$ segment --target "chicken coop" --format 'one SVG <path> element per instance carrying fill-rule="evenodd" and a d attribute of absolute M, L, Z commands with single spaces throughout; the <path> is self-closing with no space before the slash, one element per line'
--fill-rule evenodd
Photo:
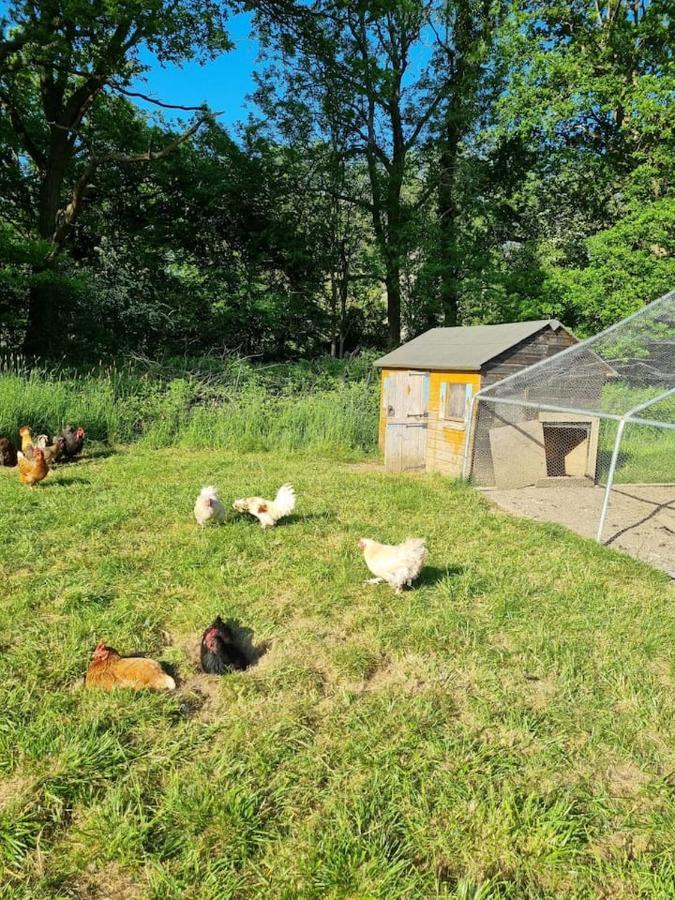
<path fill-rule="evenodd" d="M 485 383 L 473 400 L 463 473 L 477 487 L 488 492 L 491 500 L 509 511 L 541 520 L 555 522 L 632 554 L 675 575 L 675 308 L 675 289 L 584 342 L 571 342 L 567 349 L 491 384 Z"/>
<path fill-rule="evenodd" d="M 503 486 L 515 486 L 523 470 L 514 463 L 516 455 L 526 454 L 536 462 L 535 469 L 542 475 L 593 475 L 597 450 L 597 420 L 591 416 L 574 416 L 543 410 L 530 422 L 513 424 L 489 419 L 489 411 L 481 418 L 479 426 L 468 431 L 472 398 L 479 391 L 577 343 L 577 339 L 555 319 L 514 323 L 431 329 L 377 360 L 375 366 L 381 368 L 381 394 L 379 428 L 379 439 L 388 471 L 427 470 L 460 477 L 466 445 L 471 441 L 487 442 L 487 451 L 480 455 L 480 464 L 489 466 L 489 476 Z"/>

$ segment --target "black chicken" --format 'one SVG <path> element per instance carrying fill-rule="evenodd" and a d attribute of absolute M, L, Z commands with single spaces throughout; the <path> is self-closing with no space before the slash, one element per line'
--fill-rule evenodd
<path fill-rule="evenodd" d="M 234 670 L 245 670 L 249 664 L 249 660 L 240 648 L 234 642 L 234 638 L 231 630 L 218 616 L 209 628 L 203 634 L 201 645 L 201 663 L 204 673 L 216 675 L 222 675 Z"/>
<path fill-rule="evenodd" d="M 12 467 L 17 465 L 17 450 L 7 438 L 0 438 L 0 466 Z"/>
<path fill-rule="evenodd" d="M 85 434 L 84 430 L 80 425 L 76 428 L 69 424 L 54 440 L 56 441 L 58 437 L 63 437 L 65 442 L 62 455 L 65 459 L 71 459 L 79 455 L 82 451 Z"/>

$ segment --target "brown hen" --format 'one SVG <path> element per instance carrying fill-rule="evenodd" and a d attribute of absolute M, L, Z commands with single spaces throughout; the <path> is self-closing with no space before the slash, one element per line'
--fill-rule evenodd
<path fill-rule="evenodd" d="M 97 687 L 108 691 L 118 687 L 128 687 L 136 689 L 148 688 L 174 690 L 176 685 L 174 679 L 166 673 L 158 662 L 141 657 L 130 657 L 124 658 L 114 649 L 101 642 L 95 649 L 85 677 L 86 687 Z"/>
<path fill-rule="evenodd" d="M 44 457 L 44 451 L 40 448 L 34 447 L 32 458 L 28 458 L 20 450 L 18 453 L 18 462 L 19 478 L 22 484 L 33 486 L 41 481 L 47 476 L 49 469 Z"/>

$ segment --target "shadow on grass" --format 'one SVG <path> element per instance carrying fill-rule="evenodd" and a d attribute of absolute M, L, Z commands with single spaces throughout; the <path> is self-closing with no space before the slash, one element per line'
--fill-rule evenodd
<path fill-rule="evenodd" d="M 444 579 L 462 575 L 465 571 L 465 567 L 456 565 L 442 568 L 431 566 L 425 566 L 419 576 L 413 584 L 413 588 L 420 587 L 432 586 L 444 580 Z"/>
<path fill-rule="evenodd" d="M 173 678 L 178 688 L 185 679 L 181 674 L 177 666 L 173 663 L 161 660 L 158 661 L 164 672 Z M 142 653 L 132 654 L 135 656 L 142 656 L 148 659 L 147 654 Z"/>
<path fill-rule="evenodd" d="M 62 480 L 45 481 L 40 484 L 40 488 L 43 490 L 49 488 L 63 488 L 72 485 L 91 485 L 91 480 L 76 477 Z"/>
<path fill-rule="evenodd" d="M 305 522 L 320 521 L 333 521 L 337 518 L 335 513 L 326 511 L 320 513 L 292 514 L 279 521 L 275 527 L 282 527 L 288 525 L 297 524 Z"/>
<path fill-rule="evenodd" d="M 268 531 L 294 525 L 316 521 L 330 522 L 336 520 L 337 516 L 332 512 L 321 512 L 323 513 L 291 514 L 279 520 L 272 528 L 263 529 Z M 230 522 L 248 520 L 250 524 L 260 528 L 258 520 L 253 516 L 247 513 L 237 513 L 236 511 L 232 514 L 228 514 L 221 524 L 226 524 Z"/>
<path fill-rule="evenodd" d="M 69 462 L 86 462 L 90 460 L 104 459 L 112 456 L 117 455 L 117 451 L 111 447 L 104 445 L 99 445 L 95 447 L 88 447 L 85 451 L 84 455 Z"/>

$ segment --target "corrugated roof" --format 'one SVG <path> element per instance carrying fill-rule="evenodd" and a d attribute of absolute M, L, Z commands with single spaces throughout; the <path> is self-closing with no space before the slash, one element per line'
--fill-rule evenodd
<path fill-rule="evenodd" d="M 373 365 L 385 368 L 410 368 L 479 371 L 485 363 L 548 326 L 555 330 L 563 327 L 557 319 L 487 325 L 433 328 L 377 360 Z"/>

